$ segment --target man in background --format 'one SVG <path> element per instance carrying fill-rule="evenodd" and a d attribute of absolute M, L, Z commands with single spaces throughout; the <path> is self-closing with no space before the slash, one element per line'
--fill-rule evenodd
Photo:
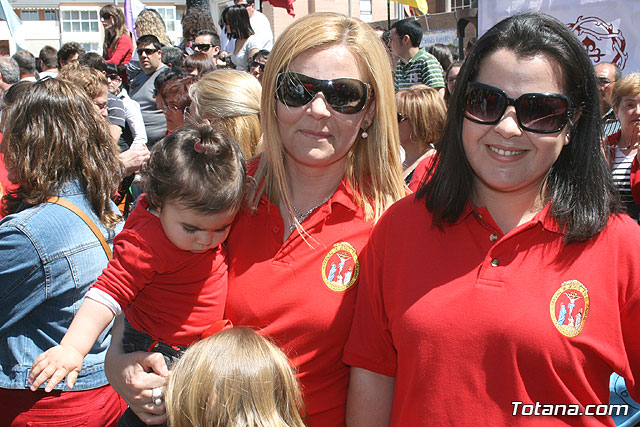
<path fill-rule="evenodd" d="M 22 51 L 15 53 L 12 57 L 17 63 L 19 67 L 20 73 L 20 81 L 28 81 L 35 82 L 37 79 L 35 75 L 36 71 L 36 64 L 35 57 L 30 52 L 26 51 Z"/>
<path fill-rule="evenodd" d="M 612 109 L 612 105 L 611 100 L 614 86 L 616 81 L 622 77 L 622 70 L 616 65 L 609 62 L 603 62 L 594 66 L 594 70 L 596 74 L 600 91 L 600 107 L 601 121 L 603 129 L 603 133 L 605 137 L 616 133 L 620 128 L 620 124 L 615 115 Z"/>
<path fill-rule="evenodd" d="M 390 45 L 392 53 L 399 58 L 396 67 L 394 75 L 394 85 L 396 91 L 408 88 L 417 84 L 424 84 L 435 89 L 444 97 L 445 90 L 444 71 L 436 58 L 420 46 L 423 34 L 423 30 L 419 22 L 412 17 L 395 22 L 390 28 Z"/>
<path fill-rule="evenodd" d="M 41 79 L 45 77 L 51 77 L 55 78 L 58 74 L 58 67 L 57 50 L 51 46 L 46 45 L 42 48 L 39 53 L 38 59 L 40 64 L 40 70 L 42 70 L 39 74 L 39 78 Z"/>

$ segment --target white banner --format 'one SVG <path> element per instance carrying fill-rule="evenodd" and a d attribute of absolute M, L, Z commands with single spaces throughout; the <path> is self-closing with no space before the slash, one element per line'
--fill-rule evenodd
<path fill-rule="evenodd" d="M 640 0 L 480 0 L 478 8 L 479 37 L 499 21 L 518 12 L 539 11 L 552 15 L 569 26 L 584 45 L 594 64 L 602 62 L 611 62 L 617 64 L 625 74 L 629 72 L 640 72 Z"/>

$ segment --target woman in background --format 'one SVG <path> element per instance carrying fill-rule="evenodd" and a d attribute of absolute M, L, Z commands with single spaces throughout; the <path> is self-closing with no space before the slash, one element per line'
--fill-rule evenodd
<path fill-rule="evenodd" d="M 221 127 L 234 137 L 246 159 L 256 156 L 261 150 L 260 102 L 261 94 L 261 86 L 256 79 L 247 73 L 234 70 L 215 70 L 205 76 L 189 90 L 192 101 L 191 113 L 195 122 L 206 120 Z"/>
<path fill-rule="evenodd" d="M 125 23 L 125 18 L 121 9 L 116 6 L 110 4 L 102 7 L 100 11 L 100 17 L 104 30 L 103 56 L 106 62 L 115 64 L 120 70 L 129 63 L 132 57 L 133 51 L 133 43 Z"/>
<path fill-rule="evenodd" d="M 398 113 L 398 123 L 400 142 L 405 154 L 403 162 L 403 178 L 412 191 L 416 190 L 424 172 L 418 172 L 417 167 L 426 159 L 435 155 L 436 145 L 441 136 L 445 126 L 447 110 L 445 102 L 435 89 L 424 85 L 415 85 L 407 89 L 398 91 L 395 96 Z M 413 188 L 410 184 L 415 175 Z M 430 163 L 426 161 L 425 165 Z"/>
<path fill-rule="evenodd" d="M 229 6 L 222 14 L 222 17 L 226 32 L 235 40 L 235 45 L 234 50 L 231 56 L 231 60 L 236 69 L 242 71 L 247 71 L 249 66 L 249 59 L 260 50 L 265 49 L 270 45 L 271 40 L 263 34 L 259 34 L 255 33 L 251 26 L 249 16 L 246 8 L 242 5 Z"/>
<path fill-rule="evenodd" d="M 189 73 L 198 77 L 202 77 L 207 73 L 216 69 L 216 65 L 207 54 L 203 53 L 195 53 L 188 56 L 184 59 L 183 68 Z"/>
<path fill-rule="evenodd" d="M 188 75 L 190 76 L 167 80 L 161 87 L 159 93 L 162 105 L 162 109 L 165 115 L 167 122 L 167 133 L 171 133 L 184 126 L 188 118 L 188 109 L 192 101 L 189 95 L 190 87 L 198 81 L 198 76 Z"/>
<path fill-rule="evenodd" d="M 608 137 L 608 141 L 611 152 L 612 174 L 614 182 L 618 189 L 623 203 L 629 215 L 636 221 L 640 223 L 640 175 L 638 171 L 640 154 L 639 148 L 640 142 L 640 73 L 630 73 L 615 83 L 612 96 L 612 107 L 621 127 L 618 132 Z"/>

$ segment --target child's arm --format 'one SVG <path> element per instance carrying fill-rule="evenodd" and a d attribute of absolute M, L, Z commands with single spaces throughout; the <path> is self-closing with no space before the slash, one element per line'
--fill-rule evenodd
<path fill-rule="evenodd" d="M 49 392 L 67 375 L 67 386 L 71 389 L 74 385 L 82 366 L 82 362 L 103 330 L 108 326 L 114 316 L 113 312 L 106 306 L 98 302 L 85 298 L 78 312 L 74 318 L 67 332 L 59 345 L 48 350 L 37 357 L 33 364 L 29 379 L 33 383 L 30 387 L 32 391 L 37 390 L 40 385 L 49 380 L 44 391 Z"/>

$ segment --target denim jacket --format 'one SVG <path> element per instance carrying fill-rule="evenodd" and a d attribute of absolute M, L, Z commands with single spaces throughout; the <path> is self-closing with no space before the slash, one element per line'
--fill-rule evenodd
<path fill-rule="evenodd" d="M 3 219 L 0 223 L 0 388 L 23 389 L 29 386 L 28 379 L 33 361 L 40 354 L 60 342 L 79 308 L 86 292 L 107 264 L 107 257 L 99 241 L 90 229 L 77 215 L 66 208 L 55 204 L 45 203 L 36 206 L 28 207 Z M 107 384 L 104 368 L 104 360 L 111 336 L 109 327 L 100 336 L 85 359 L 74 390 L 84 390 L 96 388 Z M 110 233 L 99 221 L 84 194 L 78 181 L 65 183 L 59 196 L 75 204 L 91 218 L 111 245 L 115 234 L 122 229 L 122 222 Z M 67 390 L 66 381 L 57 384 L 56 389 Z M 118 209 L 112 203 L 112 209 Z"/>

